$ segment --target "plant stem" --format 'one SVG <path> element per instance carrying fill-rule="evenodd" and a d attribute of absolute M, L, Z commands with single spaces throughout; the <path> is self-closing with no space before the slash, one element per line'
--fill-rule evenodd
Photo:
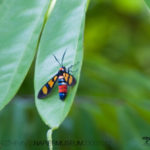
<path fill-rule="evenodd" d="M 49 150 L 53 150 L 52 139 L 52 131 L 54 130 L 50 129 L 47 131 L 47 139 L 49 143 Z"/>

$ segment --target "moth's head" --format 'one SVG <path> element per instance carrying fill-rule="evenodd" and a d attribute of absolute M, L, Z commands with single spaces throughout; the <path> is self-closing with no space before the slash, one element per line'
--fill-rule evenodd
<path fill-rule="evenodd" d="M 64 67 L 62 67 L 58 70 L 63 72 L 66 71 L 66 68 Z"/>

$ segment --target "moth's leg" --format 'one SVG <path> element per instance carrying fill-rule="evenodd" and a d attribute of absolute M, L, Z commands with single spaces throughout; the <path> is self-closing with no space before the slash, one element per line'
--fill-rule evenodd
<path fill-rule="evenodd" d="M 77 69 L 73 71 L 71 70 L 73 66 L 75 66 L 80 63 L 78 61 L 77 63 L 68 67 L 68 73 L 70 73 L 71 71 L 71 73 L 79 71 L 77 70 L 79 69 Z"/>
<path fill-rule="evenodd" d="M 72 65 L 68 67 L 68 73 L 72 72 L 72 70 L 71 70 L 73 66 L 74 65 Z"/>

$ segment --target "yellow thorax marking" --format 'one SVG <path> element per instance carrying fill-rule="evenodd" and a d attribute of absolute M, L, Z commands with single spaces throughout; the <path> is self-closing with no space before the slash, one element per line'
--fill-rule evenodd
<path fill-rule="evenodd" d="M 66 72 L 65 76 L 65 80 L 68 81 L 68 78 L 69 76 Z"/>
<path fill-rule="evenodd" d="M 54 83 L 51 79 L 48 83 L 51 88 L 52 88 L 52 87 Z"/>
<path fill-rule="evenodd" d="M 63 73 L 64 78 L 66 75 L 66 73 Z"/>
<path fill-rule="evenodd" d="M 54 81 L 56 81 L 57 77 L 56 75 L 54 78 Z"/>
<path fill-rule="evenodd" d="M 46 94 L 48 93 L 48 90 L 46 86 L 45 85 L 42 89 L 43 93 Z"/>
<path fill-rule="evenodd" d="M 69 81 L 69 86 L 72 82 L 72 78 L 73 79 L 71 75 L 70 74 Z"/>

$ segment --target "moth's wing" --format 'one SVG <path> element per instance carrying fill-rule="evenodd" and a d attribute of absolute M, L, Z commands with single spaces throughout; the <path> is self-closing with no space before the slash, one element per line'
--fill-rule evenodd
<path fill-rule="evenodd" d="M 38 98 L 40 99 L 44 98 L 50 93 L 56 82 L 58 78 L 58 75 L 56 75 L 46 83 L 40 90 L 38 94 Z"/>
<path fill-rule="evenodd" d="M 76 83 L 76 79 L 70 74 L 66 72 L 64 72 L 63 75 L 68 86 L 74 86 Z"/>

